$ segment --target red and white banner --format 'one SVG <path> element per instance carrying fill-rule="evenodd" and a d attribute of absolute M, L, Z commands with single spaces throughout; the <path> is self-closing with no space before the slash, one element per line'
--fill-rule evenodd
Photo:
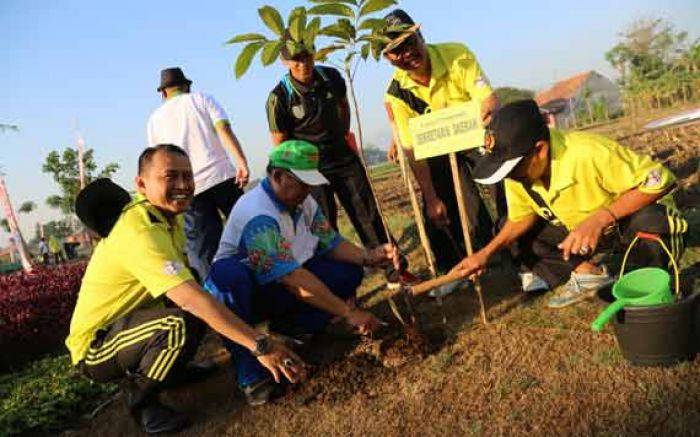
<path fill-rule="evenodd" d="M 32 266 L 28 256 L 25 244 L 21 234 L 15 213 L 11 203 L 10 198 L 5 184 L 4 177 L 0 176 L 0 202 L 3 208 L 5 216 L 8 222 L 10 229 L 11 237 L 20 255 L 22 265 L 24 270 L 28 272 L 32 270 Z"/>

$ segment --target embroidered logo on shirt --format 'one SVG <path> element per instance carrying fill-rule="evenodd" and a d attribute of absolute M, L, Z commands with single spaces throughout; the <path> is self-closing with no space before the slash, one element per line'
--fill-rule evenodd
<path fill-rule="evenodd" d="M 174 276 L 179 274 L 184 268 L 184 264 L 178 261 L 167 261 L 164 266 L 163 271 L 163 273 L 170 276 Z"/>
<path fill-rule="evenodd" d="M 660 184 L 661 180 L 661 173 L 659 169 L 653 169 L 649 174 L 644 184 L 644 186 L 648 188 L 657 186 Z"/>
<path fill-rule="evenodd" d="M 304 107 L 301 103 L 300 105 L 296 105 L 292 106 L 292 114 L 293 114 L 295 118 L 300 119 L 304 117 L 305 113 Z"/>
<path fill-rule="evenodd" d="M 488 80 L 485 76 L 481 75 L 477 77 L 475 81 L 475 86 L 480 87 L 488 86 L 490 85 Z"/>

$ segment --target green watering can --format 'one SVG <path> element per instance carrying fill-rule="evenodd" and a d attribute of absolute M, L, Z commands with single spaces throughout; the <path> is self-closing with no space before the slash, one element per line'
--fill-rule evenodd
<path fill-rule="evenodd" d="M 640 238 L 658 242 L 669 256 L 675 272 L 675 295 L 679 296 L 679 270 L 675 260 L 668 248 L 658 235 L 640 232 L 639 231 L 629 246 L 624 256 L 620 273 L 620 279 L 613 284 L 612 293 L 616 300 L 605 308 L 593 322 L 591 326 L 594 331 L 601 331 L 606 323 L 619 311 L 626 306 L 647 306 L 672 303 L 674 298 L 670 291 L 670 275 L 666 270 L 656 267 L 648 267 L 634 270 L 624 275 L 625 267 L 629 253 Z"/>

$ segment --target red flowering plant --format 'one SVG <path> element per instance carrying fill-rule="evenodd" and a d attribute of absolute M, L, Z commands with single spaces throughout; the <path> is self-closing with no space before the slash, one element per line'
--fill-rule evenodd
<path fill-rule="evenodd" d="M 86 262 L 67 264 L 52 268 L 37 266 L 32 273 L 18 272 L 0 276 L 0 347 L 6 357 L 14 353 L 33 352 L 43 352 L 61 342 L 67 333 L 86 264 Z"/>

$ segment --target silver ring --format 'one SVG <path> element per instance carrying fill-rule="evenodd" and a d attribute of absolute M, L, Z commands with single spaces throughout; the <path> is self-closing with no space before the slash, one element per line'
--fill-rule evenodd
<path fill-rule="evenodd" d="M 283 361 L 283 366 L 286 367 L 291 367 L 294 365 L 294 361 L 293 360 L 289 358 L 285 358 Z"/>
<path fill-rule="evenodd" d="M 590 247 L 588 246 L 582 246 L 579 251 L 580 254 L 586 254 L 590 251 Z"/>

